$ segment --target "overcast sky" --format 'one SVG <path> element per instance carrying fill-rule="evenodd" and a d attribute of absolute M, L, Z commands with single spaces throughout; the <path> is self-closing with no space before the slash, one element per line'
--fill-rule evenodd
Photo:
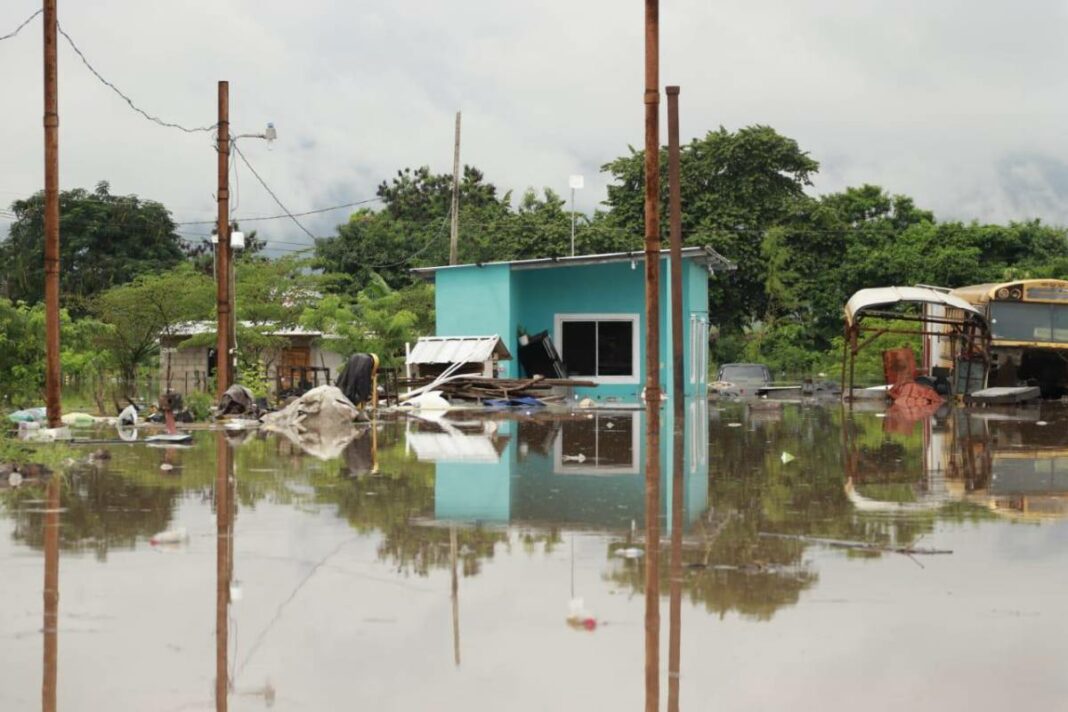
<path fill-rule="evenodd" d="M 606 194 L 599 166 L 642 142 L 642 0 L 501 0 L 350 2 L 258 0 L 59 0 L 60 22 L 98 70 L 148 112 L 188 126 L 215 122 L 217 79 L 230 80 L 233 133 L 259 132 L 272 120 L 280 137 L 272 147 L 252 139 L 242 143 L 245 154 L 290 210 L 301 211 L 372 197 L 377 183 L 401 167 L 429 164 L 434 171 L 451 172 L 454 111 L 464 111 L 462 161 L 478 166 L 501 189 L 549 186 L 566 194 L 569 174 L 585 174 L 587 187 L 577 195 L 580 210 L 593 210 Z M 822 164 L 813 191 L 821 194 L 868 181 L 911 196 L 942 218 L 993 221 L 1032 218 L 1068 224 L 1068 3 L 1044 0 L 1010 3 L 988 0 L 664 0 L 661 4 L 661 81 L 680 85 L 683 141 L 721 125 L 733 129 L 762 122 L 795 139 Z M 179 220 L 212 219 L 215 161 L 209 134 L 189 135 L 146 122 L 90 74 L 60 39 L 61 186 L 66 189 L 108 180 L 114 191 L 162 200 Z M 30 194 L 43 186 L 41 28 L 39 17 L 17 37 L 0 43 L 0 73 L 5 87 L 0 119 L 0 205 Z M 244 167 L 240 168 L 238 218 L 280 212 Z M 41 5 L 39 0 L 5 0 L 0 6 L 0 34 L 6 34 Z M 303 235 L 287 220 L 257 225 L 267 239 L 298 242 Z M 346 212 L 306 218 L 305 224 L 316 235 L 329 234 Z"/>

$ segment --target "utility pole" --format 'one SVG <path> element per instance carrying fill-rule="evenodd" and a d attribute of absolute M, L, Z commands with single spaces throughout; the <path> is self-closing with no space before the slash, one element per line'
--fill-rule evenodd
<path fill-rule="evenodd" d="M 60 317 L 59 312 L 59 274 L 60 246 L 59 241 L 58 88 L 57 35 L 57 0 L 44 0 L 43 9 L 44 41 L 44 116 L 43 120 L 45 144 L 44 280 L 46 347 L 46 409 L 49 428 L 61 427 Z"/>
<path fill-rule="evenodd" d="M 232 297 L 230 289 L 230 263 L 231 257 L 230 242 L 228 174 L 230 151 L 228 81 L 218 81 L 218 115 L 217 138 L 218 183 L 217 190 L 218 211 L 217 216 L 217 233 L 218 237 L 216 278 L 217 294 L 217 322 L 216 363 L 217 397 L 219 401 L 233 382 L 230 328 L 230 316 L 232 309 Z"/>
<path fill-rule="evenodd" d="M 646 406 L 645 512 L 646 528 L 645 557 L 645 712 L 657 712 L 659 705 L 659 637 L 660 629 L 659 606 L 660 482 L 660 408 L 659 287 L 660 283 L 659 188 L 659 55 L 658 0 L 645 0 L 645 157 L 644 224 L 645 228 L 646 374 L 645 394 Z"/>
<path fill-rule="evenodd" d="M 682 428 L 679 416 L 682 412 L 684 394 L 683 370 L 684 360 L 682 342 L 682 263 L 680 160 L 678 102 L 680 90 L 678 86 L 667 86 L 668 142 L 669 219 L 670 231 L 670 282 L 673 374 L 673 396 L 676 417 L 675 428 Z"/>
<path fill-rule="evenodd" d="M 459 217 L 458 213 L 459 205 L 460 159 L 461 112 L 457 112 L 455 122 L 454 161 L 451 213 L 450 248 L 449 265 L 458 265 L 458 237 Z"/>
<path fill-rule="evenodd" d="M 673 373 L 672 403 L 673 409 L 671 525 L 671 543 L 669 573 L 668 707 L 668 712 L 679 712 L 681 646 L 681 589 L 682 583 L 681 554 L 683 519 L 683 476 L 685 437 L 683 326 L 682 305 L 681 210 L 680 161 L 678 100 L 680 90 L 678 86 L 667 86 L 668 146 L 669 216 L 670 232 L 670 284 Z"/>

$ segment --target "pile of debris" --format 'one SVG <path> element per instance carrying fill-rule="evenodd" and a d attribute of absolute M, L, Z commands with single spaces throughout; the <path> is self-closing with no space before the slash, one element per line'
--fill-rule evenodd
<path fill-rule="evenodd" d="M 554 388 L 595 387 L 595 382 L 570 379 L 548 378 L 539 375 L 523 379 L 495 378 L 473 375 L 454 375 L 433 380 L 426 378 L 401 381 L 400 385 L 410 388 L 409 393 L 401 396 L 401 402 L 420 393 L 432 390 L 451 401 L 471 401 L 487 405 L 507 405 L 511 404 L 534 405 L 564 400 L 565 396 L 561 393 L 553 393 Z"/>

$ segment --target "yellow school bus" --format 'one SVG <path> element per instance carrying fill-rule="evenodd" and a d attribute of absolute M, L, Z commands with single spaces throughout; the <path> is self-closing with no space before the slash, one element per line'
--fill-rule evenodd
<path fill-rule="evenodd" d="M 983 311 L 990 328 L 990 367 L 987 384 L 991 386 L 1038 385 L 1046 398 L 1068 395 L 1068 281 L 1053 279 L 1029 279 L 993 284 L 982 284 L 957 288 L 950 292 Z"/>

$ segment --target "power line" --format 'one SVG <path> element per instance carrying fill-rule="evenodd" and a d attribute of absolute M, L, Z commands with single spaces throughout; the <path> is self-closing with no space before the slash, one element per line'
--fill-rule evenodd
<path fill-rule="evenodd" d="M 318 214 L 366 204 L 380 201 L 382 198 L 375 197 L 367 199 L 321 208 L 301 212 L 291 213 L 286 213 L 277 215 L 253 217 L 247 218 L 235 217 L 234 220 L 238 222 L 250 222 L 292 218 Z M 216 223 L 216 220 L 199 220 L 197 221 L 184 221 L 174 223 L 177 225 L 212 225 Z"/>
<path fill-rule="evenodd" d="M 0 41 L 6 40 L 14 37 L 28 24 L 35 18 L 43 12 L 42 8 L 33 13 L 25 20 L 13 31 L 5 35 L 0 36 Z"/>
<path fill-rule="evenodd" d="M 254 168 L 239 148 L 235 140 L 232 146 L 233 150 L 250 171 L 257 180 L 270 195 L 287 216 L 306 234 L 314 241 L 316 238 L 285 206 L 274 192 Z"/>
<path fill-rule="evenodd" d="M 188 127 L 161 119 L 148 113 L 135 104 L 132 99 L 125 94 L 112 83 L 103 77 L 94 67 L 57 21 L 58 32 L 63 36 L 74 51 L 89 70 L 96 78 L 120 97 L 135 111 L 150 121 L 164 127 L 177 129 L 187 133 L 210 132 L 215 130 L 217 124 L 213 124 L 199 127 Z"/>

